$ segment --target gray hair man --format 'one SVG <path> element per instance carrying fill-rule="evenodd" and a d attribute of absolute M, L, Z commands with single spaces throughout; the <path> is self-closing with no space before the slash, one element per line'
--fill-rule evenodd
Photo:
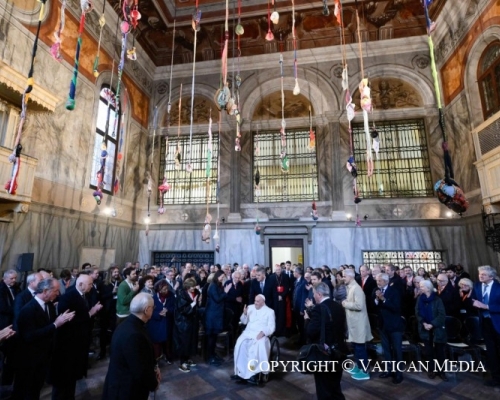
<path fill-rule="evenodd" d="M 495 270 L 489 266 L 480 266 L 478 269 L 479 282 L 474 285 L 473 299 L 473 306 L 479 310 L 482 331 L 487 351 L 487 366 L 491 374 L 491 379 L 485 382 L 486 386 L 496 387 L 500 386 L 500 283 L 495 279 L 497 274 Z"/>

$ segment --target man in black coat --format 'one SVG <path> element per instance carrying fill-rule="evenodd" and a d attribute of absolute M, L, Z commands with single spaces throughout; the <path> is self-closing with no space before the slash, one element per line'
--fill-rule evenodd
<path fill-rule="evenodd" d="M 453 287 L 453 286 L 449 281 L 448 276 L 444 273 L 437 275 L 437 294 L 441 299 L 445 308 L 446 316 L 450 316 L 458 318 L 460 315 L 460 311 L 461 300 L 458 288 Z"/>
<path fill-rule="evenodd" d="M 290 288 L 288 277 L 282 270 L 281 265 L 277 264 L 275 267 L 275 272 L 269 276 L 268 280 L 269 280 L 272 291 L 273 301 L 276 323 L 275 336 L 285 336 L 286 332 L 286 314 L 287 308 L 286 298 L 288 295 Z"/>
<path fill-rule="evenodd" d="M 344 308 L 339 304 L 334 302 L 329 296 L 330 291 L 328 287 L 325 283 L 318 283 L 313 290 L 313 294 L 316 304 L 310 312 L 310 316 L 306 310 L 304 318 L 309 320 L 306 330 L 306 335 L 310 343 L 320 343 L 321 333 L 321 326 L 325 323 L 325 345 L 333 346 L 345 354 L 347 350 L 345 343 L 345 336 L 346 318 Z M 341 387 L 342 368 L 338 363 L 335 367 L 335 371 L 319 372 L 314 373 L 316 389 L 316 393 L 318 400 L 345 400 Z M 322 314 L 325 316 L 326 320 L 322 322 Z"/>
<path fill-rule="evenodd" d="M 75 311 L 75 315 L 73 319 L 56 332 L 54 351 L 48 381 L 53 385 L 52 400 L 71 400 L 75 398 L 76 381 L 87 376 L 88 360 L 88 350 L 91 318 L 103 307 L 99 302 L 90 309 L 85 295 L 92 289 L 92 278 L 88 275 L 81 274 L 78 278 L 74 287 L 69 288 L 64 295 L 60 297 L 58 305 L 59 313 L 63 313 L 67 310 Z"/>
<path fill-rule="evenodd" d="M 233 314 L 231 324 L 235 334 L 238 327 L 240 318 L 243 308 L 243 284 L 241 281 L 241 274 L 238 270 L 232 273 L 232 278 L 224 283 L 224 287 L 231 284 L 231 287 L 227 293 L 226 292 L 227 296 L 225 300 L 225 306 L 232 311 Z"/>
<path fill-rule="evenodd" d="M 17 272 L 14 270 L 7 270 L 3 275 L 3 279 L 0 283 L 0 330 L 12 325 L 14 318 L 14 306 L 15 298 L 20 291 L 16 282 L 17 276 Z M 1 381 L 1 386 L 8 386 L 12 384 L 14 379 L 14 362 L 16 343 L 15 339 L 10 341 L 3 343 L 1 349 L 4 355 L 4 360 Z"/>
<path fill-rule="evenodd" d="M 71 320 L 75 313 L 67 310 L 56 318 L 56 311 L 53 302 L 59 294 L 60 284 L 58 280 L 50 278 L 39 282 L 36 289 L 36 297 L 31 296 L 30 300 L 21 310 L 17 321 L 18 329 L 18 357 L 23 363 L 16 363 L 16 375 L 14 383 L 13 399 L 38 399 L 48 371 L 55 332 L 60 327 Z"/>
<path fill-rule="evenodd" d="M 360 273 L 359 277 L 355 277 L 356 281 L 361 287 L 365 295 L 367 310 L 368 313 L 375 313 L 375 305 L 372 299 L 372 295 L 373 291 L 377 286 L 375 279 L 371 276 L 369 267 L 362 265 L 359 268 L 359 273 Z"/>
<path fill-rule="evenodd" d="M 265 299 L 266 306 L 267 306 L 274 310 L 273 297 L 273 293 L 270 280 L 266 278 L 265 268 L 260 266 L 256 270 L 255 277 L 256 275 L 256 279 L 252 280 L 250 285 L 249 300 L 249 305 L 254 304 L 256 295 L 260 294 L 264 295 Z"/>
<path fill-rule="evenodd" d="M 132 300 L 130 306 L 130 315 L 116 329 L 112 339 L 110 361 L 107 375 L 106 375 L 102 397 L 103 400 L 148 400 L 150 391 L 155 391 L 161 379 L 161 375 L 157 366 L 151 341 L 145 327 L 146 322 L 151 318 L 154 307 L 153 299 L 149 294 L 139 293 Z"/>
<path fill-rule="evenodd" d="M 17 330 L 17 320 L 21 311 L 23 307 L 32 300 L 36 293 L 38 283 L 43 279 L 41 273 L 33 273 L 28 276 L 26 281 L 27 287 L 16 296 L 14 303 L 14 316 L 13 327 L 16 332 Z"/>
<path fill-rule="evenodd" d="M 385 361 L 391 362 L 394 361 L 397 363 L 403 361 L 402 356 L 402 340 L 404 329 L 404 322 L 402 316 L 402 297 L 400 289 L 393 283 L 389 283 L 391 278 L 386 274 L 382 273 L 377 275 L 376 280 L 378 288 L 373 293 L 373 298 L 377 312 L 380 332 Z M 402 382 L 403 378 L 402 372 L 394 370 L 384 372 L 380 374 L 380 378 L 384 378 L 393 377 L 393 383 L 398 384 Z"/>

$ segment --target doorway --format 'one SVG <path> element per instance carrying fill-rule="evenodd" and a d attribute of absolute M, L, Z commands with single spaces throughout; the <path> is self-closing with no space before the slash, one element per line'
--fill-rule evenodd
<path fill-rule="evenodd" d="M 293 264 L 304 263 L 304 242 L 302 238 L 298 239 L 269 239 L 269 247 L 270 265 L 274 273 L 274 266 L 283 262 L 289 261 Z"/>

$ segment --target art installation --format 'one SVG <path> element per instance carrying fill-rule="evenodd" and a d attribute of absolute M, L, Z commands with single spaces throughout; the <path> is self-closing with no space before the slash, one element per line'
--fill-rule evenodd
<path fill-rule="evenodd" d="M 58 62 L 62 61 L 62 56 L 60 52 L 61 45 L 62 41 L 62 33 L 64 29 L 65 25 L 65 16 L 66 0 L 63 0 L 61 5 L 60 16 L 60 22 L 57 30 L 54 34 L 55 39 L 56 39 L 55 43 L 51 47 L 50 52 L 53 58 Z"/>
<path fill-rule="evenodd" d="M 106 23 L 105 17 L 105 13 L 106 1 L 104 1 L 103 4 L 103 8 L 101 16 L 99 19 L 99 35 L 97 53 L 94 61 L 93 68 L 93 74 L 95 78 L 98 78 L 99 74 L 98 68 L 99 66 L 99 61 L 101 44 L 103 29 Z"/>

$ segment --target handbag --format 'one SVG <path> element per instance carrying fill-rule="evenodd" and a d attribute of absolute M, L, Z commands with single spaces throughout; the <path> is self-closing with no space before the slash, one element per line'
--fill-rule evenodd
<path fill-rule="evenodd" d="M 315 362 L 320 362 L 331 361 L 335 358 L 332 358 L 331 349 L 328 345 L 325 345 L 325 322 L 326 316 L 324 307 L 320 306 L 321 310 L 321 327 L 320 342 L 318 343 L 308 344 L 301 347 L 297 356 L 297 361 L 306 363 Z M 308 370 L 310 368 L 302 368 L 301 373 L 306 374 L 310 374 L 314 372 Z M 331 321 L 331 314 L 330 319 Z"/>

